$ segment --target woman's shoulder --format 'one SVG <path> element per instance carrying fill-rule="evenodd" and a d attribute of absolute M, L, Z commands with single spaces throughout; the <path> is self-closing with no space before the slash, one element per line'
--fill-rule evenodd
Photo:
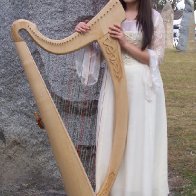
<path fill-rule="evenodd" d="M 163 20 L 161 15 L 157 10 L 153 9 L 152 10 L 152 16 L 154 25 L 155 27 L 158 23 L 159 21 L 160 23 L 160 19 L 162 21 Z"/>

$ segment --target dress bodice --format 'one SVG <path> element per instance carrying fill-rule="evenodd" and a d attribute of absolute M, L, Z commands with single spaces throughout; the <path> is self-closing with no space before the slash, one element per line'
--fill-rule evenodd
<path fill-rule="evenodd" d="M 129 42 L 140 47 L 142 46 L 142 32 L 138 30 L 138 29 L 136 25 L 136 21 L 134 20 L 124 20 L 121 25 L 124 33 L 128 42 Z M 122 57 L 123 61 L 125 64 L 130 62 L 131 61 L 135 61 L 126 51 L 122 51 Z"/>
<path fill-rule="evenodd" d="M 124 31 L 124 35 L 125 34 L 128 41 L 129 42 L 139 46 L 140 47 L 141 47 L 142 41 L 142 33 L 140 32 Z"/>
<path fill-rule="evenodd" d="M 138 31 L 138 28 L 136 24 L 136 20 L 129 20 L 128 19 L 124 20 L 121 24 L 121 26 L 127 38 L 127 40 L 134 44 L 141 46 L 142 40 L 142 33 L 139 29 Z"/>

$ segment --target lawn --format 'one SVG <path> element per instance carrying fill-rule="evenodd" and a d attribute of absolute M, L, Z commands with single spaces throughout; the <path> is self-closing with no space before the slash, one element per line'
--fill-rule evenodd
<path fill-rule="evenodd" d="M 171 196 L 191 196 L 196 195 L 196 56 L 196 52 L 178 52 L 175 50 L 167 50 L 165 56 L 164 62 L 161 66 L 161 71 L 164 85 L 166 100 L 168 123 L 168 128 L 169 172 L 169 179 L 170 191 L 172 192 Z"/>
<path fill-rule="evenodd" d="M 161 71 L 164 85 L 166 100 L 168 123 L 169 165 L 169 183 L 171 194 L 171 196 L 192 196 L 196 195 L 196 151 L 196 56 L 194 52 L 188 52 L 184 53 L 173 50 L 167 50 L 165 56 L 164 62 L 161 66 Z M 10 191 L 5 191 L 0 192 L 0 195 L 6 196 L 17 195 L 64 195 L 64 191 L 58 191 L 50 192 L 51 190 L 46 191 L 38 190 L 36 186 L 29 184 L 30 188 L 26 187 L 28 185 L 24 184 L 24 185 L 19 186 L 19 190 L 12 192 L 12 188 Z"/>

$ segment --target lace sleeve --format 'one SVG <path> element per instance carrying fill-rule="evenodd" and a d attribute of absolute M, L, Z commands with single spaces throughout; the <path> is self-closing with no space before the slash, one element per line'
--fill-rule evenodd
<path fill-rule="evenodd" d="M 154 16 L 154 33 L 152 42 L 151 46 L 148 50 L 150 58 L 150 71 L 151 73 L 153 86 L 155 90 L 156 90 L 162 86 L 162 81 L 160 73 L 159 66 L 162 61 L 164 57 L 165 45 L 165 30 L 163 20 L 161 16 L 158 12 L 155 11 Z"/>
<path fill-rule="evenodd" d="M 154 50 L 154 51 L 157 56 L 159 65 L 161 63 L 164 57 L 165 45 L 165 29 L 164 25 L 163 20 L 160 14 L 159 13 L 155 20 L 153 40 L 152 41 L 152 45 L 151 49 Z"/>
<path fill-rule="evenodd" d="M 87 86 L 94 85 L 98 80 L 100 68 L 101 60 L 101 52 L 99 48 L 97 43 L 93 43 L 75 52 L 75 62 L 76 70 L 78 75 L 81 80 L 82 84 L 87 85 Z"/>

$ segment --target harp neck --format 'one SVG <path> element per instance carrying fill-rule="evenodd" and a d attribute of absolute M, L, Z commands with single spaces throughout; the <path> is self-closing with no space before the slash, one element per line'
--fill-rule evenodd
<path fill-rule="evenodd" d="M 16 42 L 22 42 L 23 40 L 19 33 L 19 31 L 23 29 L 27 31 L 35 42 L 42 48 L 47 51 L 56 54 L 64 54 L 72 52 L 81 48 L 85 46 L 94 41 L 98 40 L 106 34 L 108 33 L 108 28 L 114 24 L 119 24 L 124 20 L 125 16 L 124 9 L 123 11 L 122 6 L 119 0 L 110 0 L 106 6 L 88 23 L 91 29 L 90 31 L 84 34 L 76 33 L 76 32 L 69 36 L 63 39 L 57 40 L 55 40 L 48 38 L 41 33 L 37 28 L 37 26 L 33 23 L 27 20 L 20 19 L 14 22 L 12 26 L 12 37 L 15 43 Z M 116 15 L 117 12 L 121 12 L 121 14 Z"/>

